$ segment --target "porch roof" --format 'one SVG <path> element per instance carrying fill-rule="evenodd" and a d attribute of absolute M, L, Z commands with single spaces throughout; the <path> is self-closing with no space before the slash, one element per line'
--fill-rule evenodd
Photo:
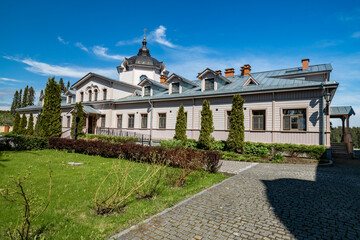
<path fill-rule="evenodd" d="M 333 106 L 331 107 L 330 108 L 330 115 L 331 117 L 348 116 L 355 115 L 355 111 L 353 110 L 352 106 Z"/>
<path fill-rule="evenodd" d="M 93 108 L 93 107 L 86 105 L 83 106 L 83 111 L 87 114 L 101 114 L 101 113 L 100 111 Z"/>

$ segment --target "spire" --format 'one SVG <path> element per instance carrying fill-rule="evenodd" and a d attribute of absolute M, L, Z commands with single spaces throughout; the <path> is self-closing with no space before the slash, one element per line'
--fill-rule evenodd
<path fill-rule="evenodd" d="M 138 54 L 136 55 L 141 56 L 146 56 L 150 57 L 151 56 L 149 51 L 147 47 L 146 46 L 147 43 L 146 38 L 146 33 L 147 29 L 145 27 L 144 32 L 144 37 L 143 42 L 142 40 L 143 45 L 139 50 Z"/>

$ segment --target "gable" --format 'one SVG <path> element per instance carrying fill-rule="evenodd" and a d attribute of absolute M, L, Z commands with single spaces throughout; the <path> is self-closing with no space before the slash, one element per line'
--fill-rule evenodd
<path fill-rule="evenodd" d="M 243 85 L 243 87 L 248 86 L 255 85 L 259 85 L 259 84 L 254 78 L 250 76 L 245 82 Z"/>

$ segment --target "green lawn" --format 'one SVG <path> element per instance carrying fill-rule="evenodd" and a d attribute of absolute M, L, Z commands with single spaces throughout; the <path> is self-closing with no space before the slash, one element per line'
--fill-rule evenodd
<path fill-rule="evenodd" d="M 36 222 L 36 228 L 41 227 L 45 228 L 43 236 L 47 239 L 104 239 L 145 219 L 214 184 L 224 180 L 226 176 L 219 174 L 213 174 L 202 172 L 194 172 L 188 176 L 187 185 L 182 188 L 170 188 L 164 176 L 161 180 L 157 195 L 149 200 L 136 200 L 134 196 L 129 200 L 123 213 L 106 216 L 99 216 L 93 213 L 93 194 L 83 181 L 83 176 L 91 187 L 95 188 L 107 174 L 116 161 L 123 165 L 130 164 L 131 169 L 138 169 L 138 177 L 147 165 L 124 160 L 112 159 L 53 150 L 42 150 L 40 151 L 5 152 L 0 152 L 0 189 L 10 182 L 9 177 L 19 174 L 24 174 L 31 165 L 31 174 L 25 190 L 33 190 L 42 197 L 47 198 L 49 181 L 47 164 L 49 161 L 53 171 L 51 203 L 46 211 Z M 22 212 L 22 208 L 0 198 L 0 239 L 6 238 L 6 229 L 19 223 Z M 70 166 L 66 162 L 80 162 L 85 164 L 81 166 Z M 166 171 L 180 171 L 180 169 L 166 168 Z"/>

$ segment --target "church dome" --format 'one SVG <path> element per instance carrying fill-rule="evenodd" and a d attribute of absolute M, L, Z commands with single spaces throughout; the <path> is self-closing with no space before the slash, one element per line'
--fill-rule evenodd
<path fill-rule="evenodd" d="M 151 58 L 150 52 L 146 45 L 147 43 L 145 37 L 142 43 L 143 43 L 143 45 L 139 50 L 138 54 L 129 58 L 125 58 L 124 63 L 127 63 L 124 65 L 141 65 L 152 66 L 157 68 L 161 68 L 163 63 L 152 57 Z"/>

